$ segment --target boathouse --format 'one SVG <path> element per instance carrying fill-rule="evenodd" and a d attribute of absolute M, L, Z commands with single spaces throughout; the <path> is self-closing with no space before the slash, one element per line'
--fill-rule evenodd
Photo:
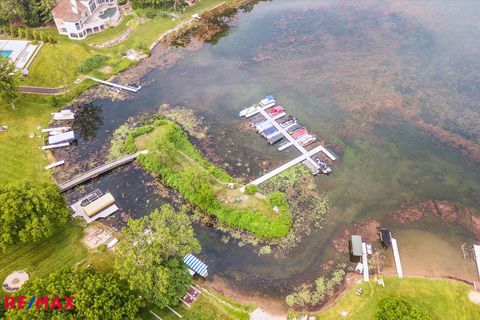
<path fill-rule="evenodd" d="M 350 243 L 351 249 L 351 253 L 353 256 L 360 257 L 363 255 L 362 243 L 362 239 L 360 235 L 353 235 L 352 234 Z"/>
<path fill-rule="evenodd" d="M 388 248 L 391 244 L 391 237 L 392 239 L 391 233 L 388 229 L 384 228 L 381 228 L 379 233 L 380 237 L 380 239 L 385 248 Z"/>

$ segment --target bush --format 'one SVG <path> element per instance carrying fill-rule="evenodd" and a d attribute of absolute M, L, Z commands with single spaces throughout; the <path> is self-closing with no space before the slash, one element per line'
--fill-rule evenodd
<path fill-rule="evenodd" d="M 155 18 L 157 15 L 158 14 L 156 10 L 149 8 L 148 8 L 144 10 L 144 14 L 146 18 L 151 19 Z"/>
<path fill-rule="evenodd" d="M 257 186 L 253 184 L 250 184 L 245 187 L 245 194 L 250 195 L 252 195 L 256 193 L 258 188 Z"/>
<path fill-rule="evenodd" d="M 97 69 L 103 66 L 107 63 L 108 59 L 108 57 L 103 55 L 96 54 L 90 57 L 89 57 L 84 61 L 82 65 L 78 67 L 78 71 L 82 73 L 87 73 Z"/>
<path fill-rule="evenodd" d="M 118 0 L 118 5 L 120 5 L 121 6 L 126 4 L 127 2 L 127 0 Z"/>
<path fill-rule="evenodd" d="M 106 252 L 107 248 L 105 244 L 101 244 L 103 245 L 98 246 L 97 249 L 99 252 Z"/>
<path fill-rule="evenodd" d="M 399 297 L 386 297 L 379 301 L 376 312 L 375 319 L 380 320 L 394 320 L 398 319 L 421 320 L 426 320 L 431 318 L 423 309 L 417 306 L 414 306 L 404 299 Z"/>

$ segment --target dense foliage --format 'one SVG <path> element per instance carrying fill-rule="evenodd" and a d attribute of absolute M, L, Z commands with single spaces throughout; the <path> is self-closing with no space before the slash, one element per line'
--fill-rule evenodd
<path fill-rule="evenodd" d="M 23 183 L 14 183 L 12 184 L 0 185 L 0 250 L 5 251 L 12 245 L 19 243 L 35 242 L 52 235 L 58 226 L 65 224 L 69 220 L 70 213 L 66 205 L 64 198 L 60 195 L 56 186 L 48 184 L 40 185 L 34 185 Z"/>
<path fill-rule="evenodd" d="M 153 131 L 154 126 L 162 126 L 167 133 L 154 139 L 155 151 L 148 154 L 140 156 L 139 160 L 147 170 L 160 176 L 164 184 L 179 191 L 186 199 L 197 206 L 202 210 L 214 216 L 227 225 L 249 231 L 260 237 L 267 238 L 276 238 L 285 236 L 289 232 L 291 224 L 291 216 L 284 194 L 274 195 L 274 205 L 278 203 L 280 210 L 277 214 L 270 217 L 261 212 L 243 209 L 239 209 L 226 205 L 218 200 L 211 185 L 211 178 L 208 174 L 221 181 L 232 181 L 229 175 L 219 168 L 207 161 L 195 147 L 191 144 L 186 135 L 179 126 L 168 120 L 157 120 L 154 125 L 147 125 L 133 131 L 128 136 L 125 143 L 125 150 L 129 152 L 135 152 L 135 138 L 143 134 Z M 178 152 L 183 153 L 200 165 L 205 171 L 200 170 L 195 166 L 189 166 L 183 163 L 180 169 L 176 159 L 182 155 Z"/>
<path fill-rule="evenodd" d="M 5 25 L 11 23 L 20 17 L 23 23 L 29 26 L 39 26 L 52 20 L 51 10 L 55 5 L 56 0 L 2 0 L 0 3 L 0 25 Z"/>
<path fill-rule="evenodd" d="M 46 310 L 42 307 L 39 311 L 34 307 L 29 310 L 13 310 L 6 313 L 6 320 L 17 319 L 81 319 L 96 320 L 119 319 L 135 319 L 139 308 L 139 302 L 137 294 L 129 290 L 128 285 L 125 281 L 119 279 L 117 273 L 100 274 L 91 269 L 80 268 L 74 271 L 69 269 L 65 269 L 51 274 L 46 278 L 35 278 L 27 282 L 17 294 L 29 297 L 35 296 L 40 297 L 48 296 L 50 304 L 55 296 L 60 296 L 62 301 L 64 296 L 74 296 L 73 302 L 74 310 Z"/>
<path fill-rule="evenodd" d="M 18 76 L 16 70 L 15 65 L 6 58 L 0 57 L 0 98 L 2 99 L 14 109 L 14 104 L 18 97 Z"/>
<path fill-rule="evenodd" d="M 412 305 L 407 301 L 399 297 L 386 297 L 379 301 L 375 317 L 378 320 L 426 320 L 431 318 L 423 309 L 417 306 Z"/>
<path fill-rule="evenodd" d="M 185 3 L 185 1 L 181 0 L 131 0 L 132 6 L 135 8 L 160 8 L 165 9 L 174 8 Z"/>
<path fill-rule="evenodd" d="M 0 27 L 0 34 L 4 34 L 14 38 L 18 38 L 22 39 L 33 40 L 32 43 L 40 41 L 47 42 L 53 44 L 57 42 L 57 41 L 53 36 L 41 31 L 34 29 L 25 28 L 19 27 L 15 27 L 11 25 L 9 26 Z"/>
<path fill-rule="evenodd" d="M 153 211 L 150 215 L 137 220 L 129 219 L 128 227 L 123 229 L 124 240 L 117 247 L 115 269 L 121 277 L 129 283 L 130 289 L 138 291 L 146 303 L 153 303 L 162 308 L 168 305 L 177 305 L 180 297 L 184 295 L 191 282 L 191 277 L 182 260 L 188 253 L 200 251 L 200 244 L 196 238 L 188 216 L 182 211 L 177 213 L 170 205 L 163 205 L 160 210 Z"/>
<path fill-rule="evenodd" d="M 103 66 L 107 63 L 108 59 L 108 57 L 103 55 L 97 54 L 94 55 L 89 57 L 79 66 L 78 71 L 82 73 L 87 73 Z"/>

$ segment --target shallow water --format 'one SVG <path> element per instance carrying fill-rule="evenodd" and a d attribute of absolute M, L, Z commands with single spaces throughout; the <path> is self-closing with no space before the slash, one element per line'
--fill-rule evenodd
<path fill-rule="evenodd" d="M 264 292 L 274 296 L 284 296 L 295 284 L 313 279 L 321 274 L 320 265 L 338 256 L 329 245 L 329 238 L 352 224 L 370 217 L 379 219 L 397 208 L 405 199 L 416 202 L 429 199 L 452 200 L 474 208 L 480 205 L 480 172 L 478 164 L 469 161 L 456 150 L 437 143 L 416 128 L 415 121 L 423 120 L 473 140 L 480 140 L 480 117 L 478 103 L 480 88 L 480 77 L 477 72 L 480 61 L 480 22 L 476 18 L 480 12 L 480 2 L 363 2 L 358 4 L 351 2 L 297 1 L 277 0 L 256 4 L 251 12 L 238 14 L 232 27 L 212 44 L 206 44 L 198 50 L 178 48 L 183 57 L 170 67 L 149 72 L 142 80 L 148 85 L 130 100 L 117 102 L 98 100 L 92 103 L 101 108 L 103 119 L 96 125 L 89 125 L 79 143 L 77 161 L 86 161 L 95 150 L 107 147 L 111 133 L 131 116 L 156 111 L 162 102 L 192 108 L 204 117 L 212 136 L 211 146 L 222 159 L 219 163 L 229 171 L 247 178 L 254 178 L 263 172 L 261 162 L 268 161 L 267 168 L 273 168 L 294 157 L 294 151 L 280 153 L 253 133 L 241 133 L 238 111 L 268 94 L 274 94 L 282 105 L 339 155 L 333 174 L 315 178 L 319 192 L 327 192 L 333 207 L 325 228 L 314 232 L 283 259 L 257 255 L 250 246 L 240 247 L 232 241 L 227 244 L 220 241 L 221 234 L 203 226 L 195 226 L 203 248 L 201 256 L 209 265 L 209 274 L 217 274 L 244 289 Z M 114 192 L 123 211 L 134 217 L 143 216 L 167 199 L 154 194 L 148 182 L 153 180 L 137 168 L 127 167 L 95 180 L 86 187 L 68 194 L 73 198 L 97 187 Z M 457 233 L 436 233 L 446 227 L 440 224 L 418 224 L 404 228 L 427 230 L 454 247 L 473 240 L 471 235 Z M 408 231 L 403 231 L 402 244 L 409 240 Z"/>

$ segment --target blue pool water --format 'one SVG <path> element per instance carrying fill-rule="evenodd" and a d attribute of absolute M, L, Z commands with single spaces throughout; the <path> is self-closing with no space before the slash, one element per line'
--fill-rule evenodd
<path fill-rule="evenodd" d="M 113 16 L 116 12 L 116 8 L 109 8 L 107 9 L 106 9 L 104 13 L 101 15 L 98 16 L 102 19 L 104 19 L 109 18 Z"/>
<path fill-rule="evenodd" d="M 4 58 L 8 58 L 11 54 L 14 51 L 8 50 L 0 50 L 0 56 Z"/>

